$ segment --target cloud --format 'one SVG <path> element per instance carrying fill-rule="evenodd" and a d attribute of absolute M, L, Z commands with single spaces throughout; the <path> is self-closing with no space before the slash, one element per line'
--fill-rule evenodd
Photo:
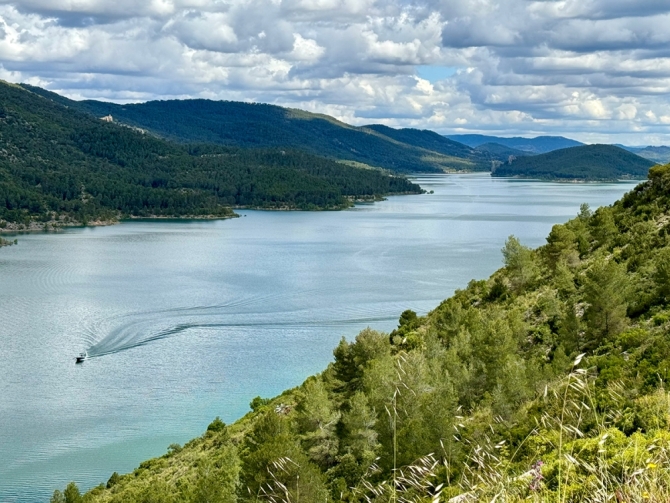
<path fill-rule="evenodd" d="M 387 0 L 148 0 L 0 0 L 0 79 L 26 81 L 77 98 L 96 98 L 121 102 L 194 97 L 269 102 L 326 113 L 356 124 L 380 122 L 390 125 L 430 128 L 442 132 L 489 132 L 499 134 L 564 134 L 586 141 L 670 144 L 670 35 L 670 1 L 664 0 Z"/>

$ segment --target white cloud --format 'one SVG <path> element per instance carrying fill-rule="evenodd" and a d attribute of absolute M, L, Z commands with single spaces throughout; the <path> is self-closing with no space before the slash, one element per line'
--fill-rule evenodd
<path fill-rule="evenodd" d="M 335 115 L 339 119 L 358 124 L 380 122 L 394 126 L 428 127 L 442 132 L 472 131 L 502 134 L 565 134 L 584 140 L 670 144 L 670 30 L 670 3 L 666 0 L 419 0 L 148 0 L 0 0 L 0 79 L 31 82 L 76 98 L 96 98 L 120 101 L 196 97 L 271 102 Z M 418 66 L 457 68 L 439 81 L 417 77 Z"/>

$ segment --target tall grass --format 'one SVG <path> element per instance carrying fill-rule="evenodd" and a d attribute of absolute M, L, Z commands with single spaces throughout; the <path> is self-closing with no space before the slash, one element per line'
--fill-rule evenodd
<path fill-rule="evenodd" d="M 469 446 L 469 452 L 458 481 L 448 480 L 449 462 L 447 455 L 430 454 L 403 468 L 394 469 L 392 480 L 374 484 L 364 479 L 354 491 L 362 501 L 369 503 L 441 503 L 464 503 L 468 502 L 513 503 L 524 501 L 555 503 L 586 502 L 590 503 L 623 502 L 629 503 L 670 502 L 670 432 L 662 428 L 626 435 L 613 426 L 622 412 L 615 410 L 606 415 L 600 413 L 595 406 L 595 384 L 593 376 L 587 369 L 578 368 L 582 360 L 582 354 L 575 361 L 571 372 L 540 398 L 549 405 L 535 427 L 512 453 L 505 442 L 492 440 L 492 436 L 484 436 L 483 441 Z M 650 400 L 666 414 L 670 414 L 670 395 L 661 388 Z M 614 397 L 621 392 L 615 384 L 609 391 Z M 394 418 L 397 411 L 389 410 L 389 417 Z M 523 446 L 524 459 L 517 459 Z M 534 455 L 532 446 L 542 446 Z"/>

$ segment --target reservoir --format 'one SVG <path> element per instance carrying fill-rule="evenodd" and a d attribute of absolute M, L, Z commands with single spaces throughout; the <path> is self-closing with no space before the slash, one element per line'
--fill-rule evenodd
<path fill-rule="evenodd" d="M 415 181 L 434 194 L 400 196 L 338 212 L 293 212 L 239 211 L 241 218 L 222 221 L 133 221 L 107 227 L 69 229 L 59 233 L 40 233 L 18 236 L 19 245 L 0 249 L 0 502 L 46 502 L 55 489 L 74 479 L 84 490 L 107 480 L 113 471 L 129 472 L 145 459 L 164 454 L 171 443 L 182 443 L 201 434 L 216 415 L 229 423 L 247 413 L 251 398 L 274 396 L 326 367 L 340 337 L 352 338 L 366 326 L 389 332 L 405 308 L 424 314 L 471 280 L 485 278 L 501 266 L 501 246 L 512 233 L 528 246 L 540 246 L 553 225 L 575 217 L 584 201 L 593 208 L 612 203 L 636 185 L 632 182 L 573 184 L 494 178 L 484 174 L 421 176 Z M 74 356 L 86 350 L 91 358 L 75 366 Z"/>

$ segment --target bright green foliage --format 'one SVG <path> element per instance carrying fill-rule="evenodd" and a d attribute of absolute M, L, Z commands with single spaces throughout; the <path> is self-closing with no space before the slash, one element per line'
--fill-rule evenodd
<path fill-rule="evenodd" d="M 195 501 L 198 481 L 207 489 L 207 476 L 200 475 L 210 461 L 228 452 L 226 496 L 242 501 L 313 502 L 344 501 L 350 503 L 402 501 L 431 502 L 461 495 L 473 501 L 541 502 L 624 501 L 670 501 L 670 397 L 665 386 L 670 380 L 670 287 L 670 168 L 652 168 L 648 181 L 609 208 L 591 211 L 583 206 L 577 218 L 553 228 L 545 246 L 533 252 L 511 237 L 502 249 L 505 266 L 487 280 L 473 281 L 423 317 L 405 310 L 393 335 L 366 329 L 350 342 L 343 339 L 334 351 L 335 359 L 323 373 L 272 400 L 258 402 L 249 415 L 223 431 L 211 431 L 178 452 L 142 464 L 133 474 L 119 477 L 110 489 L 95 488 L 86 497 L 93 501 L 151 501 L 143 496 L 168 484 L 183 501 Z"/>
<path fill-rule="evenodd" d="M 78 487 L 75 482 L 70 482 L 65 489 L 62 494 L 63 499 L 64 503 L 82 503 L 82 496 Z M 54 497 L 56 496 L 54 493 Z"/>
<path fill-rule="evenodd" d="M 590 347 L 598 347 L 607 339 L 621 332 L 626 323 L 627 300 L 629 285 L 629 279 L 626 275 L 623 267 L 612 260 L 601 260 L 594 262 L 587 272 L 584 287 L 584 299 L 588 306 L 585 312 L 585 319 L 589 331 Z"/>
<path fill-rule="evenodd" d="M 65 503 L 65 498 L 63 494 L 60 490 L 55 490 L 50 500 L 50 503 Z"/>
<path fill-rule="evenodd" d="M 339 440 L 336 434 L 336 428 L 341 416 L 330 400 L 323 381 L 319 379 L 309 379 L 305 384 L 296 409 L 297 415 L 296 419 L 302 445 L 311 460 L 323 468 L 331 467 L 338 450 Z"/>
<path fill-rule="evenodd" d="M 516 237 L 510 236 L 506 242 L 502 250 L 504 264 L 507 269 L 509 279 L 513 290 L 517 292 L 521 291 L 535 282 L 539 276 L 540 272 L 540 268 L 536 261 L 533 251 L 529 248 L 522 245 Z"/>
<path fill-rule="evenodd" d="M 207 426 L 207 431 L 216 432 L 220 432 L 225 430 L 226 429 L 226 425 L 218 416 Z"/>

